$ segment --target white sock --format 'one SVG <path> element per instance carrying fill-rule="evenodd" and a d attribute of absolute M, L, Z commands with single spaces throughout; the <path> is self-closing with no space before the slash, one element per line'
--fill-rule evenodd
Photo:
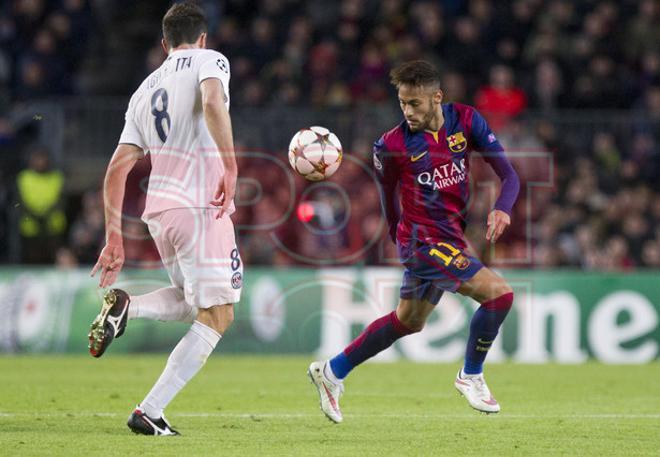
<path fill-rule="evenodd" d="M 459 375 L 459 378 L 464 379 L 472 378 L 481 376 L 482 374 L 483 373 L 475 374 L 466 374 L 462 368 Z"/>
<path fill-rule="evenodd" d="M 190 306 L 185 300 L 183 291 L 179 288 L 173 286 L 164 288 L 142 295 L 130 296 L 131 301 L 128 311 L 128 319 L 143 318 L 162 321 L 170 321 L 193 322 L 197 313 L 197 308 Z"/>
<path fill-rule="evenodd" d="M 332 370 L 332 369 L 329 362 L 326 362 L 325 364 L 324 371 L 324 376 L 334 384 L 341 384 L 342 380 L 336 377 L 336 376 Z"/>
<path fill-rule="evenodd" d="M 180 341 L 169 356 L 165 369 L 156 383 L 140 405 L 150 418 L 157 419 L 161 417 L 164 409 L 176 395 L 202 367 L 222 336 L 214 330 L 198 321 L 194 321 L 189 331 Z"/>

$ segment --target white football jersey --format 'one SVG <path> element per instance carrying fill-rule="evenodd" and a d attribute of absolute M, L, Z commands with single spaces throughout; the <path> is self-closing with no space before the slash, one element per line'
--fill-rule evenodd
<path fill-rule="evenodd" d="M 218 78 L 222 82 L 225 104 L 229 109 L 229 90 L 230 70 L 228 58 L 216 51 L 205 49 L 186 49 L 172 52 L 161 66 L 146 78 L 131 98 L 126 114 L 124 127 L 119 142 L 136 145 L 150 154 L 152 167 L 147 192 L 146 205 L 142 218 L 146 220 L 150 216 L 171 208 L 196 208 L 213 207 L 209 203 L 213 198 L 224 169 L 218 149 L 207 128 L 202 110 L 200 84 L 206 78 Z M 232 202 L 229 214 L 235 210 Z"/>

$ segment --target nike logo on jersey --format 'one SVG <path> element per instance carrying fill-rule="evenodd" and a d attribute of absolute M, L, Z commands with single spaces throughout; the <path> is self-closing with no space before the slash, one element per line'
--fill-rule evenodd
<path fill-rule="evenodd" d="M 428 153 L 428 150 L 427 150 L 416 156 L 411 156 L 411 161 L 414 162 L 418 161 L 419 160 Z"/>

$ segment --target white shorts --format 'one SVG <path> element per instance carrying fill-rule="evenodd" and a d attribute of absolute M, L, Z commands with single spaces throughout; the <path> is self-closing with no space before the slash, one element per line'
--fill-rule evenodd
<path fill-rule="evenodd" d="M 243 278 L 243 266 L 236 244 L 233 224 L 228 214 L 216 220 L 218 210 L 198 208 L 178 208 L 164 211 L 149 217 L 146 221 L 168 274 L 173 285 L 182 289 L 187 303 L 198 308 L 207 308 L 217 305 L 236 303 L 240 300 Z"/>

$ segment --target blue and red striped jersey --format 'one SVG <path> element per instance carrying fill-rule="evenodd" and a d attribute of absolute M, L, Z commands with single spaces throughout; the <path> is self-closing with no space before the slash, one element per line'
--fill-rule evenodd
<path fill-rule="evenodd" d="M 472 152 L 480 152 L 502 181 L 502 190 L 494 207 L 510 214 L 519 190 L 519 180 L 502 147 L 482 116 L 471 106 L 455 103 L 441 104 L 445 122 L 439 132 L 411 131 L 405 121 L 384 134 L 374 145 L 374 164 L 381 189 L 381 195 L 384 211 L 390 225 L 390 236 L 406 246 L 411 239 L 433 242 L 447 241 L 463 249 L 467 246 L 464 239 L 465 217 L 470 194 L 469 157 Z M 400 194 L 400 210 L 397 186 Z"/>

